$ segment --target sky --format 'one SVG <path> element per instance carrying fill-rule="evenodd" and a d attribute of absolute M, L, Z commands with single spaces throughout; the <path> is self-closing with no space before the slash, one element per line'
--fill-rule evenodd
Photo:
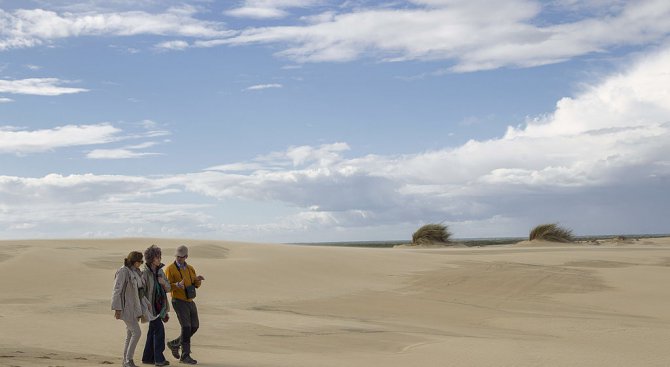
<path fill-rule="evenodd" d="M 665 0 L 611 1 L 596 0 L 508 1 L 454 0 L 369 1 L 365 0 L 241 0 L 237 1 L 107 0 L 0 0 L 0 239 L 49 238 L 168 237 L 274 242 L 405 240 L 424 223 L 445 223 L 456 238 L 526 236 L 531 228 L 542 223 L 560 223 L 578 235 L 670 233 L 670 2 Z"/>

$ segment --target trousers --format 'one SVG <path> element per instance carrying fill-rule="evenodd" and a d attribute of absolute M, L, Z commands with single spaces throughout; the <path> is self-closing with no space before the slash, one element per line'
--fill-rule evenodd
<path fill-rule="evenodd" d="M 135 352 L 135 350 L 141 336 L 141 331 L 138 320 L 128 321 L 124 320 L 127 330 L 126 338 L 124 348 L 124 364 L 132 360 Z"/>
<path fill-rule="evenodd" d="M 150 363 L 160 363 L 166 360 L 163 354 L 165 347 L 165 328 L 162 319 L 158 318 L 149 323 L 149 328 L 143 354 L 142 361 Z"/>
<path fill-rule="evenodd" d="M 191 337 L 195 334 L 199 327 L 199 321 L 197 308 L 195 302 L 190 302 L 177 299 L 173 299 L 172 302 L 173 309 L 177 315 L 181 328 L 181 333 L 179 337 L 169 342 L 170 345 L 175 346 L 182 346 L 182 357 L 185 356 L 190 355 Z"/>

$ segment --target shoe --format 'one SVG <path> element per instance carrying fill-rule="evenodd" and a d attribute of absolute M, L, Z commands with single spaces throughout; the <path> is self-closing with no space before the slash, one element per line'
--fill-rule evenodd
<path fill-rule="evenodd" d="M 144 361 L 143 359 L 142 364 L 145 364 L 152 365 L 156 362 L 150 361 Z"/>
<path fill-rule="evenodd" d="M 137 364 L 136 366 L 133 360 L 129 360 L 129 361 L 124 362 L 123 367 L 138 367 Z"/>
<path fill-rule="evenodd" d="M 170 350 L 174 358 L 179 359 L 180 359 L 180 348 L 178 345 L 176 346 L 169 343 L 167 343 L 167 346 Z"/>
<path fill-rule="evenodd" d="M 170 365 L 170 362 L 166 360 L 162 361 L 164 362 L 159 362 L 155 363 L 155 366 L 166 366 Z"/>
<path fill-rule="evenodd" d="M 180 359 L 180 363 L 186 364 L 190 364 L 193 365 L 197 364 L 197 361 L 191 358 L 190 355 L 185 355 Z"/>

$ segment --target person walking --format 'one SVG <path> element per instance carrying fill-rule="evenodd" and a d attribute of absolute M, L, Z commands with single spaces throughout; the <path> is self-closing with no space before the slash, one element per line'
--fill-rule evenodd
<path fill-rule="evenodd" d="M 193 300 L 195 297 L 195 289 L 200 287 L 205 277 L 196 274 L 195 268 L 185 262 L 188 257 L 188 248 L 184 245 L 180 245 L 175 252 L 175 261 L 166 267 L 165 273 L 169 281 L 171 287 L 172 305 L 174 310 L 177 315 L 181 328 L 181 334 L 178 338 L 168 342 L 167 345 L 170 349 L 174 357 L 179 359 L 181 363 L 190 364 L 198 364 L 191 356 L 191 337 L 195 334 L 199 327 L 199 321 L 197 307 Z"/>
<path fill-rule="evenodd" d="M 167 294 L 171 289 L 169 282 L 162 268 L 165 266 L 161 261 L 162 255 L 161 249 L 155 245 L 146 249 L 144 253 L 145 265 L 142 271 L 142 276 L 143 280 L 146 285 L 144 294 L 149 303 L 149 328 L 142 358 L 142 363 L 147 364 L 153 364 L 156 366 L 166 366 L 170 364 L 163 355 L 165 348 L 165 331 L 164 322 L 168 322 L 169 318 L 169 306 Z"/>
<path fill-rule="evenodd" d="M 137 367 L 134 362 L 133 358 L 137 344 L 141 336 L 141 330 L 139 324 L 139 319 L 143 316 L 142 304 L 140 300 L 140 293 L 143 292 L 144 283 L 139 269 L 142 263 L 142 253 L 132 250 L 124 260 L 124 265 L 116 271 L 114 283 L 111 308 L 114 312 L 114 318 L 125 321 L 127 332 L 124 348 L 123 361 L 123 367 Z"/>

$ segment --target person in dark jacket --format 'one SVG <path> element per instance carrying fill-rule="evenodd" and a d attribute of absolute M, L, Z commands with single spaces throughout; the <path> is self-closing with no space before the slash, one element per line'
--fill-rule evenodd
<path fill-rule="evenodd" d="M 162 251 L 155 244 L 145 250 L 144 257 L 146 262 L 142 272 L 142 277 L 145 283 L 145 296 L 148 301 L 150 310 L 149 323 L 149 328 L 142 359 L 142 362 L 146 364 L 155 364 L 155 366 L 165 366 L 170 364 L 163 355 L 165 348 L 165 330 L 164 323 L 169 320 L 169 305 L 167 294 L 171 289 L 168 279 L 163 270 L 164 264 L 161 263 Z"/>

